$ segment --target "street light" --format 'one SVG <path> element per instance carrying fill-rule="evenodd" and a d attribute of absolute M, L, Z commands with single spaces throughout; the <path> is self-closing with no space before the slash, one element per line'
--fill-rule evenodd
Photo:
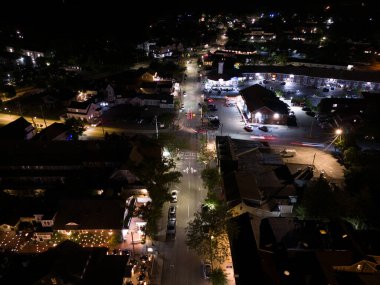
<path fill-rule="evenodd" d="M 213 253 L 212 246 L 212 242 L 214 238 L 214 237 L 212 234 L 210 237 L 210 258 L 211 256 L 210 260 L 211 259 L 210 261 L 211 265 L 211 269 L 213 269 Z"/>
<path fill-rule="evenodd" d="M 343 134 L 343 130 L 342 129 L 337 129 L 335 132 L 336 134 L 339 138 L 339 143 L 340 143 L 342 138 L 341 135 Z"/>

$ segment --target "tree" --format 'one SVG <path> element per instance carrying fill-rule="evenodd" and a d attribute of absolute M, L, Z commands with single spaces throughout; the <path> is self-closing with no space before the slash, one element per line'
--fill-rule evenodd
<path fill-rule="evenodd" d="M 16 96 L 16 91 L 14 87 L 13 86 L 5 85 L 4 86 L 0 86 L 0 92 L 3 93 L 6 98 L 12 98 Z"/>
<path fill-rule="evenodd" d="M 202 136 L 200 139 L 200 144 L 201 144 L 199 156 L 198 160 L 206 165 L 207 169 L 209 166 L 210 162 L 216 158 L 216 152 L 214 148 L 209 148 L 207 143 L 207 139 L 206 136 Z"/>
<path fill-rule="evenodd" d="M 211 274 L 210 279 L 213 285 L 226 285 L 228 284 L 227 275 L 222 268 L 218 267 L 219 268 L 214 269 Z"/>
<path fill-rule="evenodd" d="M 175 166 L 174 160 L 166 158 L 162 160 L 145 160 L 137 165 L 130 165 L 131 169 L 146 187 L 152 200 L 151 208 L 147 209 L 146 216 L 147 221 L 146 232 L 147 236 L 155 237 L 158 231 L 157 222 L 161 216 L 163 204 L 170 199 L 169 191 L 171 183 L 178 183 L 182 173 L 173 170 Z"/>
<path fill-rule="evenodd" d="M 203 181 L 204 186 L 210 191 L 214 189 L 219 186 L 220 186 L 221 180 L 221 176 L 219 172 L 218 168 L 207 168 L 201 171 L 201 177 Z"/>
<path fill-rule="evenodd" d="M 316 180 L 311 182 L 309 186 L 305 189 L 302 197 L 300 205 L 295 209 L 297 215 L 302 219 L 308 218 L 315 219 L 322 218 L 320 219 L 327 218 L 334 219 L 342 215 L 341 208 L 341 204 L 336 195 L 331 189 L 326 179 L 321 177 Z"/>
<path fill-rule="evenodd" d="M 185 139 L 177 137 L 172 133 L 167 132 L 169 133 L 161 133 L 158 138 L 158 142 L 162 145 L 166 147 L 169 152 L 171 153 L 172 157 L 175 157 L 178 153 L 179 149 L 182 149 L 186 147 L 188 143 Z"/>
<path fill-rule="evenodd" d="M 225 251 L 229 244 L 229 236 L 236 236 L 238 229 L 236 224 L 231 219 L 232 215 L 227 209 L 226 205 L 220 202 L 213 208 L 210 207 L 203 210 L 203 208 L 194 214 L 194 219 L 190 221 L 186 229 L 186 245 L 198 255 L 211 260 L 212 263 L 214 260 L 223 263 L 226 259 L 229 253 Z"/>
<path fill-rule="evenodd" d="M 79 138 L 79 136 L 83 135 L 83 133 L 85 130 L 85 125 L 84 121 L 77 119 L 73 118 L 70 118 L 66 119 L 64 124 L 68 127 L 69 131 L 68 131 L 71 137 L 71 140 L 78 140 Z"/>

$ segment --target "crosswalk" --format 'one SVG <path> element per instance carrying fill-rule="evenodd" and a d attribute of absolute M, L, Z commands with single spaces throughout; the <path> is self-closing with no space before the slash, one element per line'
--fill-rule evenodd
<path fill-rule="evenodd" d="M 184 160 L 196 160 L 197 158 L 197 153 L 193 152 L 179 152 L 179 156 Z"/>

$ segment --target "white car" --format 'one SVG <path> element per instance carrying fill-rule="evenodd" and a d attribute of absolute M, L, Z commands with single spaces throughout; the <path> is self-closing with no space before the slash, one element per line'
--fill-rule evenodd
<path fill-rule="evenodd" d="M 294 157 L 296 154 L 296 150 L 294 149 L 285 149 L 281 151 L 280 154 L 283 157 Z"/>
<path fill-rule="evenodd" d="M 172 203 L 176 203 L 177 201 L 177 192 L 178 191 L 175 190 L 171 191 L 170 196 L 171 196 L 170 201 Z"/>
<path fill-rule="evenodd" d="M 207 116 L 209 120 L 218 120 L 219 119 L 217 115 L 209 115 Z"/>

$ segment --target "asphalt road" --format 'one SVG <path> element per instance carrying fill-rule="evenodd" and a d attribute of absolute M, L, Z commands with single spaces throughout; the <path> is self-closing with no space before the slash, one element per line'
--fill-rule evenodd
<path fill-rule="evenodd" d="M 160 241 L 159 251 L 162 255 L 164 260 L 163 265 L 161 284 L 175 285 L 202 284 L 207 284 L 207 281 L 203 279 L 201 268 L 201 259 L 188 249 L 185 243 L 186 236 L 185 229 L 188 224 L 192 219 L 195 212 L 199 210 L 202 202 L 206 196 L 207 190 L 203 187 L 201 177 L 200 179 L 201 166 L 196 159 L 196 152 L 185 152 L 181 155 L 182 159 L 177 164 L 177 170 L 183 174 L 181 182 L 171 188 L 178 191 L 178 199 L 177 203 L 169 205 L 176 205 L 177 209 L 177 214 L 176 235 L 174 239 L 170 237 L 166 239 L 166 232 L 167 214 L 169 203 L 164 207 L 162 222 L 160 226 Z"/>

